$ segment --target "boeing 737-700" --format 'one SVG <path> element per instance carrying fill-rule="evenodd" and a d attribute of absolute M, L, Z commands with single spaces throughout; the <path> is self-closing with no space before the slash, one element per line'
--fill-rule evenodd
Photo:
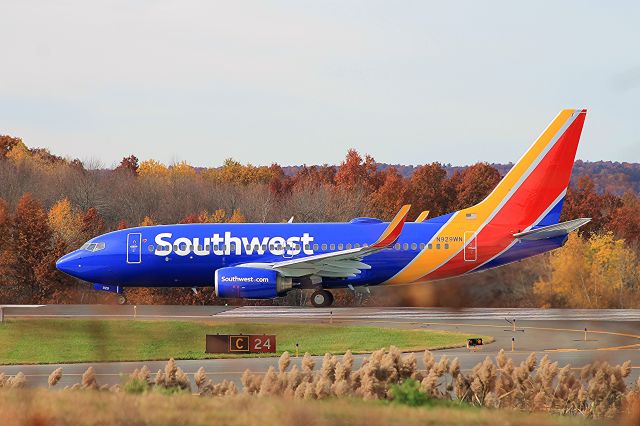
<path fill-rule="evenodd" d="M 588 217 L 558 223 L 586 113 L 585 109 L 568 109 L 560 112 L 533 144 L 486 198 L 476 205 L 428 220 L 424 211 L 415 222 L 406 222 L 409 205 L 403 206 L 391 222 L 370 218 L 356 218 L 347 223 L 308 223 L 186 224 L 147 226 L 120 230 L 95 237 L 78 249 L 60 258 L 55 265 L 60 271 L 94 284 L 95 289 L 120 293 L 127 287 L 214 287 L 216 296 L 223 298 L 269 299 L 281 296 L 295 288 L 314 289 L 310 300 L 315 307 L 330 306 L 334 300 L 330 289 L 380 285 L 393 285 L 424 282 L 483 271 L 558 248 L 565 243 L 568 233 L 587 223 Z"/>

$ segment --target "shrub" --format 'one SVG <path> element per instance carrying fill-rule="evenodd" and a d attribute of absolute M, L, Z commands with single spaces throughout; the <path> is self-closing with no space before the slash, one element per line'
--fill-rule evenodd
<path fill-rule="evenodd" d="M 413 379 L 408 379 L 400 384 L 394 384 L 391 388 L 390 392 L 394 402 L 405 405 L 414 406 L 420 406 L 426 404 L 428 400 L 427 395 L 420 390 L 420 383 Z"/>

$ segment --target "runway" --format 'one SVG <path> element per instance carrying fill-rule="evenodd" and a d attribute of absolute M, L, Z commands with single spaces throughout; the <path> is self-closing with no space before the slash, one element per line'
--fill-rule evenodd
<path fill-rule="evenodd" d="M 468 309 L 426 308 L 329 308 L 322 309 L 289 307 L 161 306 L 65 305 L 48 305 L 50 306 L 22 308 L 18 307 L 4 308 L 5 318 L 47 317 L 52 318 L 143 319 L 233 321 L 341 324 L 412 328 L 453 331 L 462 331 L 473 334 L 494 336 L 496 341 L 475 352 L 463 348 L 434 351 L 436 357 L 445 354 L 451 358 L 458 357 L 463 369 L 470 369 L 487 356 L 495 356 L 500 349 L 505 349 L 516 362 L 522 361 L 532 352 L 536 352 L 539 360 L 545 354 L 562 366 L 568 364 L 577 369 L 594 360 L 606 360 L 616 365 L 630 359 L 633 368 L 629 383 L 640 375 L 640 310 Z M 145 361 L 54 365 L 35 365 L 1 366 L 0 370 L 6 374 L 25 373 L 29 386 L 46 386 L 48 374 L 60 365 L 65 372 L 59 386 L 64 386 L 79 382 L 81 374 L 92 364 L 100 384 L 122 383 L 121 373 L 127 374 L 145 364 L 154 372 L 164 367 L 165 361 Z M 190 376 L 202 366 L 213 381 L 232 380 L 237 382 L 246 368 L 254 372 L 265 372 L 270 365 L 277 365 L 277 358 L 239 358 L 235 359 L 184 360 L 177 362 Z M 515 339 L 515 351 L 511 352 L 512 337 Z M 356 366 L 362 361 L 363 356 L 356 356 Z M 321 357 L 316 357 L 317 364 L 321 362 Z"/>

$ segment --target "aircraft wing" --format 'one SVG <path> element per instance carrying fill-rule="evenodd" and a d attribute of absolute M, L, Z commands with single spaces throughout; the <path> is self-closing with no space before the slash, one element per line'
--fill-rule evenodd
<path fill-rule="evenodd" d="M 362 261 L 366 256 L 393 245 L 399 237 L 407 217 L 410 205 L 404 205 L 396 215 L 382 234 L 372 245 L 309 256 L 284 261 L 261 265 L 255 264 L 247 264 L 243 266 L 266 267 L 276 270 L 285 277 L 300 277 L 313 275 L 322 277 L 345 278 L 354 276 L 372 267 Z"/>

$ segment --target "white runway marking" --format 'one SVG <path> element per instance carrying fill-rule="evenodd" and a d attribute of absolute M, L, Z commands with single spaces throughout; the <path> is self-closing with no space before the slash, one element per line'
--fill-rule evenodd
<path fill-rule="evenodd" d="M 280 318 L 284 317 L 299 318 L 328 318 L 332 315 L 334 319 L 382 319 L 426 321 L 431 320 L 502 320 L 506 318 L 520 320 L 617 321 L 640 321 L 640 310 L 636 309 L 622 310 L 607 309 L 601 310 L 577 309 L 573 310 L 561 309 L 465 309 L 457 310 L 438 308 L 407 309 L 389 308 L 319 308 L 315 309 L 290 307 L 239 307 L 239 308 L 219 313 L 215 317 L 244 318 Z"/>

